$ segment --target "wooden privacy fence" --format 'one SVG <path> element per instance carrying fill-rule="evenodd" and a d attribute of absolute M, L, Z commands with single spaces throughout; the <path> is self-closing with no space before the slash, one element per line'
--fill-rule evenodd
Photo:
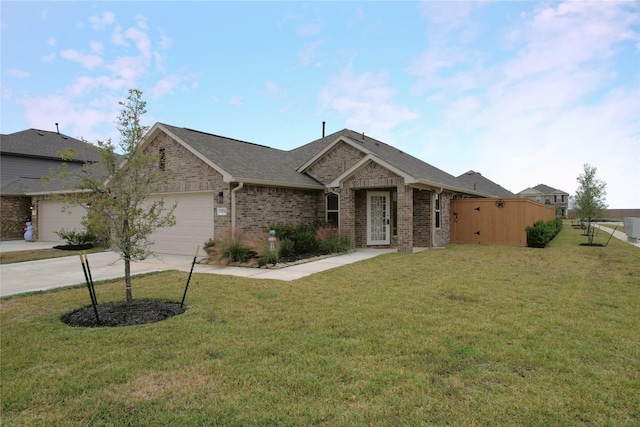
<path fill-rule="evenodd" d="M 525 228 L 532 225 L 539 220 L 547 221 L 555 219 L 555 209 L 526 199 L 514 198 L 516 199 L 453 199 L 450 206 L 451 220 L 451 243 L 472 243 L 492 245 L 527 246 L 527 234 Z"/>

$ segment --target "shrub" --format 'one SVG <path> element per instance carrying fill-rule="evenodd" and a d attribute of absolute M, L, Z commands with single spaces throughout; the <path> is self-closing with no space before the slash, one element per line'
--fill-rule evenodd
<path fill-rule="evenodd" d="M 551 240 L 562 230 L 562 222 L 559 218 L 545 222 L 541 220 L 536 221 L 533 226 L 526 227 L 527 237 L 527 246 L 537 248 L 545 248 Z"/>
<path fill-rule="evenodd" d="M 316 238 L 317 225 L 302 224 L 296 225 L 280 223 L 276 223 L 269 226 L 267 230 L 275 230 L 277 239 L 282 242 L 280 255 L 283 257 L 289 257 L 298 255 L 318 253 L 319 247 Z"/>
<path fill-rule="evenodd" d="M 295 228 L 294 238 L 295 248 L 296 253 L 301 254 L 309 254 L 317 252 L 319 248 L 318 242 L 316 240 L 316 228 L 312 225 L 301 225 Z"/>
<path fill-rule="evenodd" d="M 280 256 L 286 258 L 291 257 L 295 255 L 295 246 L 294 242 L 290 239 L 289 238 L 285 238 L 281 240 L 280 241 Z"/>
<path fill-rule="evenodd" d="M 214 263 L 224 265 L 230 263 L 242 263 L 247 261 L 256 256 L 256 252 L 250 249 L 247 245 L 241 233 L 236 233 L 235 238 L 211 241 L 205 242 L 205 250 Z"/>
<path fill-rule="evenodd" d="M 346 252 L 349 248 L 349 240 L 347 236 L 340 236 L 337 228 L 329 227 L 324 227 L 317 230 L 316 237 L 320 250 L 324 254 Z"/>
<path fill-rule="evenodd" d="M 57 235 L 67 243 L 67 245 L 72 246 L 91 244 L 95 242 L 95 236 L 91 233 L 87 231 L 65 230 L 64 228 L 59 231 L 54 233 Z"/>
<path fill-rule="evenodd" d="M 203 246 L 203 250 L 208 253 L 210 248 L 216 247 L 215 246 L 216 241 L 212 238 L 209 238 L 208 240 L 204 242 Z"/>

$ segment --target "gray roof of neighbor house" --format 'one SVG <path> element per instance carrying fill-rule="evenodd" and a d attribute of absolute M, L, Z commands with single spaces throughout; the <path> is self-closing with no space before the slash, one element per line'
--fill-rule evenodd
<path fill-rule="evenodd" d="M 221 168 L 232 177 L 234 181 L 259 181 L 290 184 L 302 186 L 308 186 L 321 188 L 322 184 L 309 176 L 298 172 L 289 152 L 243 141 L 194 130 L 158 123 L 162 126 L 213 163 Z"/>
<path fill-rule="evenodd" d="M 88 162 L 95 162 L 99 161 L 99 152 L 94 145 L 60 133 L 35 129 L 30 129 L 10 134 L 0 134 L 0 153 L 4 155 L 12 155 L 26 157 L 33 157 L 47 159 L 61 159 L 60 153 L 66 151 L 70 148 L 75 151 L 75 156 L 74 161 L 83 163 Z"/>
<path fill-rule="evenodd" d="M 564 191 L 553 188 L 544 184 L 540 184 L 532 188 L 539 191 L 546 195 L 555 194 L 569 194 L 565 192 Z"/>
<path fill-rule="evenodd" d="M 396 148 L 380 141 L 349 129 L 344 129 L 302 146 L 291 151 L 298 168 L 312 158 L 340 136 L 345 137 L 356 143 L 398 169 L 418 179 L 429 181 L 453 189 L 467 190 L 471 193 L 485 193 L 480 190 L 476 191 L 462 180 Z"/>
<path fill-rule="evenodd" d="M 497 184 L 496 183 L 481 175 L 481 173 L 470 170 L 459 176 L 457 178 L 468 184 L 472 188 L 478 191 L 500 198 L 513 198 L 517 197 L 515 194 Z"/>

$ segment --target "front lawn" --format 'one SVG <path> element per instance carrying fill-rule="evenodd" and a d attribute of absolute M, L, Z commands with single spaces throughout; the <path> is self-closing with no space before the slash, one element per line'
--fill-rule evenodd
<path fill-rule="evenodd" d="M 84 287 L 6 298 L 0 301 L 2 425 L 151 425 L 156 426 L 221 425 L 390 425 L 640 425 L 640 249 L 613 238 L 608 247 L 582 247 L 582 230 L 565 227 L 547 249 L 454 245 L 410 255 L 389 254 L 290 282 L 255 280 L 215 275 L 193 275 L 186 301 L 189 308 L 185 313 L 155 324 L 114 328 L 72 328 L 59 321 L 62 314 L 91 303 Z M 187 273 L 167 272 L 133 278 L 134 297 L 181 300 Z M 98 301 L 120 301 L 125 297 L 123 280 L 96 285 Z"/>

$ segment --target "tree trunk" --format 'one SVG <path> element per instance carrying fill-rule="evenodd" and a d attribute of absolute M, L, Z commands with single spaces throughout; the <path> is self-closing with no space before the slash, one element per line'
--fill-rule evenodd
<path fill-rule="evenodd" d="M 132 300 L 132 288 L 131 284 L 130 263 L 130 259 L 127 257 L 124 258 L 125 268 L 125 273 L 126 295 L 126 302 L 131 304 Z"/>

